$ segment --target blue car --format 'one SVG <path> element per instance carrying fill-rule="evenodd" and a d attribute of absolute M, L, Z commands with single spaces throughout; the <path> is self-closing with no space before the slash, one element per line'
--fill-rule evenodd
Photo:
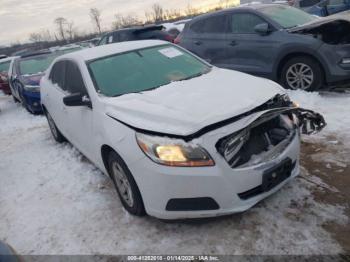
<path fill-rule="evenodd" d="M 298 0 L 294 2 L 294 7 L 297 7 L 311 14 L 323 17 L 334 14 L 349 10 L 350 10 L 350 0 Z"/>
<path fill-rule="evenodd" d="M 22 56 L 14 60 L 14 61 L 10 67 L 9 74 L 9 81 L 12 94 L 13 97 L 16 102 L 21 102 L 24 107 L 30 112 L 34 114 L 38 113 L 42 113 L 42 110 L 40 102 L 40 82 L 41 78 L 44 74 L 45 70 L 48 68 L 52 61 L 56 58 L 57 54 L 50 52 L 41 52 L 37 53 L 34 53 Z"/>
<path fill-rule="evenodd" d="M 11 91 L 15 102 L 21 102 L 24 107 L 30 112 L 34 114 L 39 114 L 43 112 L 41 107 L 40 98 L 40 81 L 45 72 L 55 58 L 61 55 L 83 49 L 78 46 L 69 48 L 62 48 L 53 52 L 49 51 L 42 51 L 23 55 L 15 59 L 11 65 L 9 71 L 9 82 Z"/>

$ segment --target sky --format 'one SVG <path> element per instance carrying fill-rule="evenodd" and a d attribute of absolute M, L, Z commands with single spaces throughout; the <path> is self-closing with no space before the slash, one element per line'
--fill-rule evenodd
<path fill-rule="evenodd" d="M 217 3 L 221 0 L 59 0 L 0 0 L 0 45 L 6 45 L 17 42 L 25 42 L 29 39 L 29 34 L 33 32 L 37 32 L 43 29 L 48 29 L 53 32 L 55 30 L 55 26 L 53 22 L 56 17 L 63 17 L 74 22 L 75 27 L 80 31 L 93 32 L 93 27 L 89 15 L 89 10 L 93 7 L 98 8 L 101 12 L 102 25 L 105 30 L 111 29 L 111 25 L 115 14 L 135 14 L 144 20 L 144 12 L 151 9 L 152 4 L 159 3 L 165 9 L 185 9 L 188 4 L 194 7 L 199 7 Z"/>

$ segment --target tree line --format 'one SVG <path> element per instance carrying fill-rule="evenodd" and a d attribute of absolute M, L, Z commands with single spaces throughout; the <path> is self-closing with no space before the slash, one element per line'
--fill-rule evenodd
<path fill-rule="evenodd" d="M 17 49 L 21 46 L 35 46 L 35 49 L 43 48 L 86 40 L 100 35 L 107 30 L 102 28 L 102 11 L 94 7 L 89 10 L 89 15 L 93 29 L 91 33 L 82 32 L 78 30 L 73 21 L 69 20 L 64 17 L 58 17 L 53 20 L 53 24 L 55 25 L 55 30 L 51 31 L 47 29 L 42 29 L 39 31 L 30 33 L 28 39 L 30 43 L 22 45 L 19 43 L 13 44 L 4 51 L 0 49 L 0 53 L 8 53 L 8 49 Z M 182 19 L 190 18 L 203 13 L 214 11 L 233 6 L 238 0 L 219 0 L 218 3 L 207 10 L 198 9 L 189 4 L 183 10 L 177 9 L 166 9 L 158 3 L 153 4 L 150 9 L 144 12 L 144 17 L 140 17 L 134 14 L 128 14 L 124 15 L 119 13 L 115 14 L 112 24 L 110 29 L 114 30 L 134 26 L 149 24 L 157 24 L 166 22 L 170 22 Z"/>

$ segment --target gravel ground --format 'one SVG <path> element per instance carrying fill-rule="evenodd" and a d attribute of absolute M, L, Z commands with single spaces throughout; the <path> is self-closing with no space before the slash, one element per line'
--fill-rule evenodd
<path fill-rule="evenodd" d="M 324 114 L 329 124 L 322 134 L 304 140 L 302 147 L 302 174 L 275 194 L 244 213 L 219 218 L 196 221 L 165 222 L 149 217 L 138 218 L 129 215 L 122 207 L 110 180 L 85 159 L 79 152 L 68 143 L 59 145 L 52 139 L 45 117 L 31 115 L 8 97 L 0 96 L 0 239 L 12 245 L 19 254 L 191 254 L 335 254 L 350 252 L 349 238 L 349 179 L 350 173 L 348 157 L 350 150 L 349 136 L 350 118 L 346 115 L 350 108 L 350 95 L 344 94 L 335 95 L 331 94 L 320 95 L 316 93 L 290 92 L 292 97 L 306 107 L 317 109 Z"/>

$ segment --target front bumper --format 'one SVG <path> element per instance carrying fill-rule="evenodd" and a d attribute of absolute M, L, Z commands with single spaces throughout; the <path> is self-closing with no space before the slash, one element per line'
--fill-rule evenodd
<path fill-rule="evenodd" d="M 326 64 L 326 81 L 328 86 L 333 87 L 350 87 L 350 63 L 343 63 L 343 59 L 350 58 L 350 44 L 340 45 L 333 45 L 323 44 L 318 52 L 322 55 L 323 60 Z"/>
<path fill-rule="evenodd" d="M 24 91 L 23 94 L 24 99 L 28 109 L 32 112 L 35 113 L 41 113 L 42 111 L 40 95 L 40 92 L 36 92 Z"/>
<path fill-rule="evenodd" d="M 287 147 L 279 156 L 272 160 L 255 166 L 240 168 L 231 168 L 222 156 L 217 153 L 211 155 L 214 159 L 216 165 L 212 167 L 170 167 L 158 165 L 146 157 L 138 161 L 138 164 L 129 165 L 130 170 L 134 175 L 144 201 L 145 208 L 147 213 L 152 216 L 163 219 L 176 219 L 193 218 L 212 217 L 230 214 L 244 211 L 250 208 L 263 199 L 277 191 L 290 180 L 298 175 L 300 171 L 299 162 L 300 140 L 299 135 L 295 135 L 293 139 Z M 286 159 L 290 159 L 294 163 L 294 167 L 289 178 L 288 178 L 270 190 L 244 200 L 238 194 L 248 191 L 261 185 L 264 172 L 279 164 Z M 167 211 L 167 205 L 169 208 L 169 201 L 173 199 L 187 199 L 212 199 L 217 203 L 218 208 L 207 210 Z M 208 136 L 208 140 L 212 139 Z M 213 202 L 206 202 L 209 204 Z"/>

